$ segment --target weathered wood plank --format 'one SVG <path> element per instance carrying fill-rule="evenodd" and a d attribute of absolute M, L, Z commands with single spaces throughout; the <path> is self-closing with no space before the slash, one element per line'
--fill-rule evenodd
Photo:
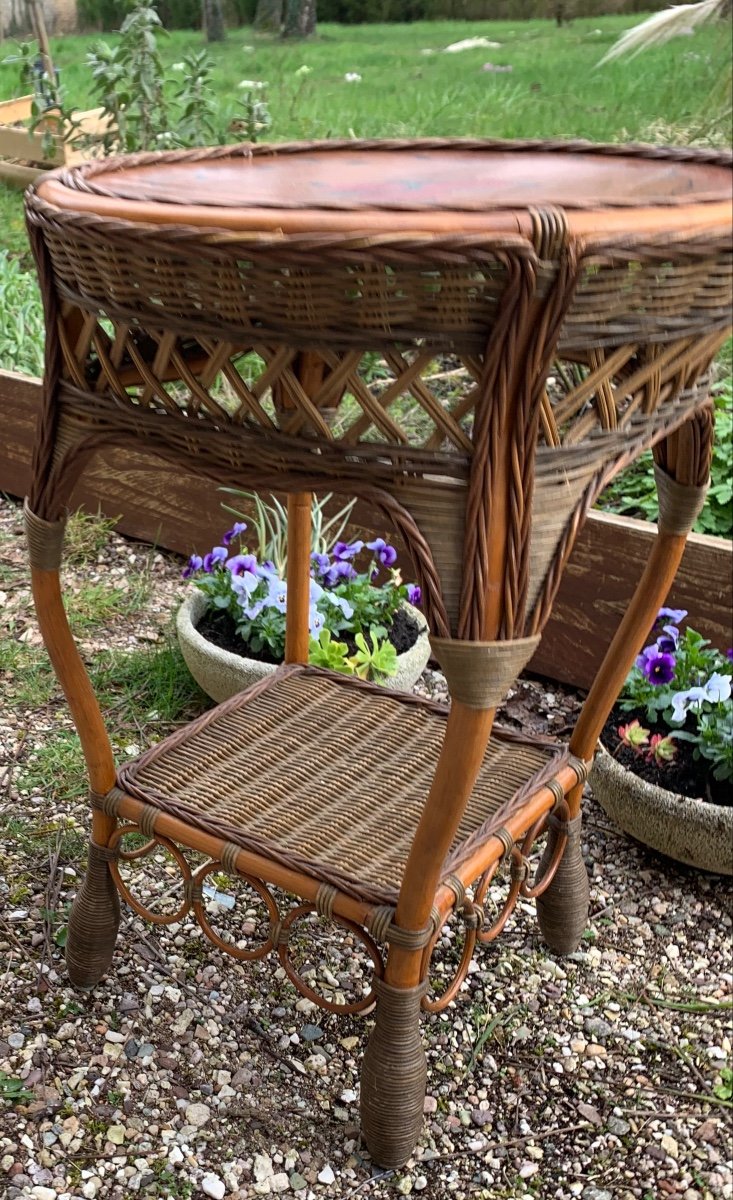
<path fill-rule="evenodd" d="M 32 105 L 35 96 L 31 94 L 25 96 L 7 100 L 0 101 L 0 125 L 9 125 L 19 121 L 23 121 L 27 120 L 31 117 Z"/>
<path fill-rule="evenodd" d="M 651 523 L 593 511 L 581 533 L 566 568 L 552 615 L 529 669 L 581 687 L 589 686 L 646 562 L 657 527 Z M 694 533 L 690 538 L 669 599 L 670 606 L 688 609 L 692 626 L 723 650 L 733 645 L 733 542 Z"/>
<path fill-rule="evenodd" d="M 590 683 L 647 558 L 656 528 L 649 523 L 593 512 L 579 538 L 568 565 L 552 616 L 530 668 L 557 681 L 585 687 Z M 186 555 L 209 548 L 219 538 L 228 518 L 221 508 L 222 496 L 204 480 L 181 474 L 143 452 L 125 450 L 97 456 L 73 493 L 72 505 L 102 511 L 107 517 L 119 517 L 119 532 Z M 732 644 L 731 619 L 733 611 L 733 543 L 724 539 L 692 534 L 669 602 L 689 610 L 695 627 L 722 649 Z M 28 491 L 33 436 L 40 405 L 40 380 L 0 370 L 0 490 L 21 497 Z M 354 517 L 368 526 L 371 514 L 361 507 Z M 375 523 L 383 533 L 381 517 Z"/>
<path fill-rule="evenodd" d="M 63 142 L 57 141 L 53 151 L 50 155 L 44 152 L 43 137 L 41 133 L 30 133 L 25 129 L 6 126 L 0 126 L 0 157 L 41 162 L 50 166 L 63 164 L 65 160 L 65 154 Z"/>

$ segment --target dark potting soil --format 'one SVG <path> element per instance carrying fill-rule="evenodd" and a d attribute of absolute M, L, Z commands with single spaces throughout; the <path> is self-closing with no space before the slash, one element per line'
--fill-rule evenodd
<path fill-rule="evenodd" d="M 644 728 L 648 728 L 651 734 L 658 733 L 665 734 L 670 732 L 665 726 L 647 721 L 644 712 L 627 713 L 614 709 L 601 734 L 601 740 L 606 748 L 620 764 L 626 767 L 639 777 L 650 783 L 691 798 L 701 798 L 718 805 L 731 805 L 733 801 L 732 789 L 729 782 L 714 779 L 705 760 L 694 760 L 692 745 L 688 742 L 674 740 L 678 750 L 674 761 L 659 766 L 643 757 L 621 743 L 618 733 L 619 726 L 628 724 L 636 718 Z"/>
<path fill-rule="evenodd" d="M 219 648 L 244 657 L 271 664 L 278 664 L 279 660 L 265 646 L 259 651 L 255 651 L 248 646 L 237 633 L 234 622 L 228 613 L 209 610 L 204 616 L 197 627 L 200 634 Z M 407 612 L 401 608 L 396 611 L 388 636 L 398 655 L 411 648 L 417 640 L 419 629 L 418 622 Z M 351 635 L 343 633 L 336 639 L 344 642 L 353 654 L 356 650 L 356 643 Z"/>

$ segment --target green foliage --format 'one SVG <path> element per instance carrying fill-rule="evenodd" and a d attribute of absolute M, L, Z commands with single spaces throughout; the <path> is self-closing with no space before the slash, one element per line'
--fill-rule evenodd
<path fill-rule="evenodd" d="M 620 702 L 622 711 L 643 711 L 650 724 L 664 725 L 676 742 L 685 741 L 692 745 L 694 758 L 708 763 L 711 774 L 717 780 L 733 780 L 733 701 L 731 697 L 731 676 L 733 669 L 732 661 L 690 627 L 681 634 L 676 624 L 687 615 L 682 609 L 674 614 L 675 624 L 663 624 L 664 620 L 671 621 L 674 610 L 664 610 L 652 635 L 657 634 L 657 641 L 645 649 L 626 679 Z M 662 682 L 656 682 L 645 656 L 663 654 L 671 669 Z M 669 760 L 668 747 L 658 737 L 649 743 L 657 761 Z M 618 730 L 621 740 L 635 749 L 634 739 L 640 736 L 633 723 Z"/>
<path fill-rule="evenodd" d="M 311 638 L 309 645 L 309 662 L 313 665 L 346 674 L 353 673 L 348 657 L 348 648 L 346 643 L 333 640 L 329 629 L 324 628 L 320 632 L 318 640 Z"/>
<path fill-rule="evenodd" d="M 10 1104 L 22 1103 L 33 1099 L 33 1093 L 27 1090 L 20 1079 L 12 1077 L 0 1069 L 0 1101 L 4 1101 Z"/>
<path fill-rule="evenodd" d="M 119 518 L 108 518 L 79 509 L 69 516 L 64 533 L 64 558 L 67 563 L 77 565 L 96 562 L 100 553 L 107 544 Z"/>
<path fill-rule="evenodd" d="M 230 487 L 222 487 L 220 491 L 247 501 L 248 511 L 244 512 L 227 504 L 223 505 L 224 509 L 238 519 L 246 521 L 255 534 L 251 549 L 261 561 L 272 561 L 280 576 L 285 577 L 287 562 L 287 507 L 273 495 L 268 502 L 256 493 Z M 324 554 L 330 546 L 341 539 L 348 524 L 355 503 L 353 499 L 330 517 L 326 517 L 326 510 L 334 496 L 331 492 L 318 497 L 314 496 L 311 508 L 311 552 Z"/>
<path fill-rule="evenodd" d="M 363 679 L 378 679 L 380 675 L 389 676 L 396 674 L 397 666 L 397 656 L 395 648 L 387 639 L 380 641 L 371 630 L 369 644 L 361 631 L 355 635 L 357 650 L 351 661 L 355 675 Z"/>
<path fill-rule="evenodd" d="M 163 84 L 164 70 L 155 36 L 163 29 L 155 8 L 139 3 L 126 17 L 122 24 L 118 44 L 99 42 L 87 56 L 87 61 L 107 125 L 101 140 L 104 152 L 150 150 L 168 142 L 169 121 Z"/>
<path fill-rule="evenodd" d="M 211 85 L 211 64 L 205 50 L 193 51 L 182 60 L 180 80 L 174 98 L 178 106 L 178 114 L 176 126 L 176 141 L 183 146 L 204 145 L 216 140 L 218 111 Z"/>
<path fill-rule="evenodd" d="M 725 1101 L 733 1100 L 733 1070 L 729 1067 L 725 1066 L 720 1069 L 720 1083 L 713 1088 L 713 1094 L 718 1098 Z"/>
<path fill-rule="evenodd" d="M 695 525 L 696 532 L 726 537 L 733 537 L 733 386 L 729 378 L 716 387 L 715 403 L 716 417 L 716 432 L 711 471 L 711 483 L 705 506 Z M 616 478 L 600 497 L 598 506 L 606 511 L 637 517 L 655 522 L 659 513 L 651 452 L 647 453 Z"/>
<path fill-rule="evenodd" d="M 106 32 L 116 31 L 120 29 L 132 6 L 132 0 L 78 0 L 77 9 L 79 28 L 86 30 L 96 30 Z M 201 29 L 201 0 L 157 0 L 155 6 L 162 25 L 167 29 Z M 238 5 L 234 4 L 234 14 L 238 13 Z"/>
<path fill-rule="evenodd" d="M 311 637 L 309 647 L 309 661 L 312 665 L 359 677 L 365 679 L 378 680 L 380 676 L 393 676 L 397 670 L 397 654 L 395 648 L 387 639 L 381 642 L 372 630 L 369 634 L 369 643 L 361 631 L 355 635 L 356 651 L 349 657 L 347 644 L 333 640 L 330 630 L 322 629 L 317 640 Z"/>
<path fill-rule="evenodd" d="M 41 375 L 43 370 L 44 324 L 40 294 L 35 276 L 23 270 L 20 261 L 4 250 L 0 250 L 0 368 L 7 368 L 33 375 Z"/>

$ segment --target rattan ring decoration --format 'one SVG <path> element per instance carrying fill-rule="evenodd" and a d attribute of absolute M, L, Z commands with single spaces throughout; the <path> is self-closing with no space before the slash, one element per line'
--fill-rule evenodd
<path fill-rule="evenodd" d="M 367 994 L 359 1000 L 343 1004 L 330 1001 L 315 991 L 297 971 L 290 958 L 289 947 L 290 933 L 295 922 L 304 917 L 318 912 L 317 907 L 311 904 L 301 904 L 291 910 L 282 922 L 277 944 L 278 955 L 288 977 L 300 993 L 323 1009 L 333 1013 L 352 1014 L 363 1012 L 376 1002 L 376 994 L 373 986 Z M 384 972 L 384 967 L 382 957 L 378 947 L 366 930 L 346 918 L 334 914 L 329 918 L 333 923 L 348 931 L 362 942 L 372 960 L 375 977 L 382 979 Z"/>
<path fill-rule="evenodd" d="M 202 892 L 205 878 L 217 871 L 227 871 L 221 860 L 212 860 L 201 867 L 193 876 L 192 901 L 193 912 L 203 932 L 212 943 L 233 958 L 245 961 L 253 961 L 263 959 L 276 947 L 276 933 L 280 920 L 279 910 L 271 891 L 262 880 L 250 875 L 237 872 L 236 879 L 247 884 L 260 898 L 264 904 L 270 919 L 269 932 L 265 941 L 253 949 L 242 948 L 225 941 L 212 926 L 207 914 Z"/>
<path fill-rule="evenodd" d="M 109 868 L 121 896 L 137 914 L 154 924 L 166 925 L 181 921 L 188 913 L 190 906 L 189 896 L 192 876 L 189 864 L 179 847 L 167 838 L 157 835 L 151 838 L 143 845 L 131 850 L 124 850 L 121 844 L 124 837 L 131 835 L 147 835 L 139 825 L 126 824 L 115 829 L 109 842 L 109 849 L 115 853 L 115 857 L 110 857 Z M 138 860 L 154 852 L 157 847 L 161 847 L 169 853 L 179 867 L 183 882 L 183 899 L 178 909 L 172 914 L 155 913 L 135 899 L 119 870 L 119 862 L 130 862 Z"/>
<path fill-rule="evenodd" d="M 510 884 L 506 899 L 498 916 L 488 928 L 480 927 L 477 932 L 477 940 L 484 945 L 493 942 L 503 931 L 520 895 L 526 898 L 535 898 L 543 893 L 550 885 L 562 860 L 567 840 L 567 834 L 560 832 L 553 846 L 552 858 L 540 881 L 531 888 L 527 882 L 529 868 L 527 860 L 535 840 L 544 832 L 548 820 L 544 814 L 529 830 L 520 845 L 514 845 L 509 852 L 510 868 Z M 483 912 L 488 889 L 501 863 L 501 859 L 489 867 L 484 873 L 475 890 L 474 903 Z M 568 808 L 564 799 L 553 811 L 562 813 L 562 820 L 567 819 Z"/>
<path fill-rule="evenodd" d="M 464 929 L 464 942 L 460 960 L 452 979 L 441 994 L 432 999 L 428 992 L 422 997 L 421 1006 L 423 1011 L 431 1013 L 441 1013 L 456 997 L 467 975 L 475 951 L 478 929 L 483 913 L 468 897 L 464 902 L 460 912 Z M 445 926 L 438 929 L 424 952 L 423 965 L 423 976 L 429 979 L 429 968 L 434 951 Z"/>

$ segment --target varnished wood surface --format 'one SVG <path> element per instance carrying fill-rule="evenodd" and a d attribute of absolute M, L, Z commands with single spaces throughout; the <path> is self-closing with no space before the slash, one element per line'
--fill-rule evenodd
<path fill-rule="evenodd" d="M 656 530 L 650 523 L 593 512 L 581 534 L 569 562 L 550 622 L 529 669 L 558 681 L 588 688 L 646 563 Z M 200 478 L 183 476 L 146 453 L 127 451 L 98 455 L 72 495 L 72 504 L 119 518 L 119 532 L 186 555 L 211 548 L 231 519 L 220 506 L 225 497 Z M 733 606 L 733 544 L 728 540 L 692 534 L 668 603 L 689 610 L 694 627 L 723 649 L 733 644 L 731 629 Z M 40 404 L 40 380 L 0 370 L 0 491 L 22 498 L 29 488 L 33 437 Z M 363 505 L 355 511 L 355 519 L 367 526 L 372 518 Z M 384 533 L 382 518 L 372 521 L 377 532 Z"/>

